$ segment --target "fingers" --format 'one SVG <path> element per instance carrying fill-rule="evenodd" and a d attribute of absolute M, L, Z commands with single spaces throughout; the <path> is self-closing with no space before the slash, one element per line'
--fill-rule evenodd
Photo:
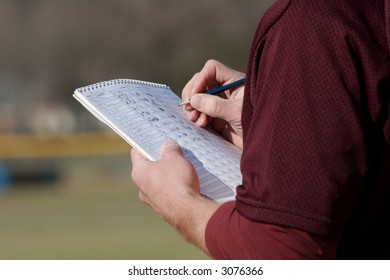
<path fill-rule="evenodd" d="M 219 118 L 229 122 L 231 118 L 232 112 L 233 101 L 228 99 L 224 99 L 217 96 L 208 95 L 202 94 L 196 94 L 191 99 L 191 106 L 198 111 L 207 115 L 215 118 Z M 198 120 L 201 121 L 208 121 L 206 120 Z M 201 123 L 196 123 L 199 124 Z"/>
<path fill-rule="evenodd" d="M 194 85 L 197 81 L 198 77 L 199 77 L 200 73 L 196 73 L 192 78 L 185 86 L 182 91 L 182 96 L 181 96 L 183 100 L 189 99 L 193 94 L 195 92 L 193 91 Z"/>
<path fill-rule="evenodd" d="M 149 167 L 152 162 L 145 158 L 134 148 L 130 152 L 132 164 L 132 172 L 131 177 L 132 175 L 133 180 L 137 185 L 142 184 L 142 182 L 144 178 L 145 173 L 144 171 L 149 169 L 151 167 Z"/>
<path fill-rule="evenodd" d="M 226 72 L 233 73 L 231 72 L 236 72 L 223 64 L 215 60 L 208 60 L 200 72 L 195 74 L 192 78 L 186 85 L 183 89 L 182 94 L 182 99 L 187 100 L 191 98 L 195 94 L 204 92 L 208 90 L 219 86 L 225 83 L 230 79 L 232 79 Z M 191 112 L 191 106 L 185 106 L 185 110 Z"/>
<path fill-rule="evenodd" d="M 204 66 L 200 72 L 195 74 L 191 80 L 187 83 L 182 92 L 182 100 L 190 99 L 193 94 L 204 92 L 212 88 L 217 87 L 229 81 L 234 79 L 234 75 L 236 71 L 217 61 L 211 59 L 206 62 Z"/>
<path fill-rule="evenodd" d="M 150 161 L 142 156 L 134 147 L 131 151 L 132 171 L 132 178 L 138 185 L 142 184 L 143 180 L 147 177 L 147 173 L 152 169 L 152 165 L 158 163 Z M 164 144 L 162 148 L 161 157 L 162 160 L 171 160 L 173 157 L 178 156 L 183 157 L 183 152 L 178 143 L 172 140 L 167 140 Z"/>
<path fill-rule="evenodd" d="M 195 74 L 191 80 L 187 83 L 182 92 L 182 99 L 187 100 L 198 94 L 217 87 L 227 83 L 232 82 L 241 78 L 245 76 L 243 73 L 236 71 L 225 65 L 213 59 L 207 61 L 203 68 L 200 72 Z M 193 107 L 191 103 L 184 106 L 184 112 L 188 118 L 200 126 L 204 126 L 208 124 L 209 118 L 207 117 L 208 113 L 200 111 Z"/>
<path fill-rule="evenodd" d="M 162 148 L 161 157 L 163 159 L 165 159 L 169 157 L 176 156 L 178 155 L 183 156 L 183 152 L 181 148 L 178 144 L 178 143 L 172 140 L 169 140 L 165 142 Z"/>
<path fill-rule="evenodd" d="M 195 81 L 198 79 L 199 73 L 196 73 L 193 77 L 186 85 L 183 89 L 182 94 L 182 100 L 188 100 L 194 93 L 193 89 Z M 183 106 L 185 115 L 190 119 L 190 120 L 195 122 L 199 117 L 200 113 L 192 108 L 189 104 L 187 104 Z"/>
<path fill-rule="evenodd" d="M 134 148 L 132 148 L 130 153 L 131 157 L 133 163 L 137 163 L 148 162 L 150 161 L 147 159 L 140 153 Z"/>

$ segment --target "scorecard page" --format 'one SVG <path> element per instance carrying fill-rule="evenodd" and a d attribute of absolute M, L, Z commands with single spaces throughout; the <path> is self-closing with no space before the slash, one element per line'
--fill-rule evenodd
<path fill-rule="evenodd" d="M 134 80 L 113 80 L 81 88 L 75 91 L 74 97 L 98 118 L 107 124 L 130 144 L 151 160 L 159 160 L 161 147 L 166 140 L 173 139 L 182 147 L 184 155 L 195 167 L 200 179 L 202 194 L 215 200 L 221 202 L 235 199 L 236 187 L 242 183 L 240 167 L 241 150 L 210 130 L 198 127 L 186 118 L 179 103 L 181 99 L 172 92 L 170 88 L 164 85 Z"/>

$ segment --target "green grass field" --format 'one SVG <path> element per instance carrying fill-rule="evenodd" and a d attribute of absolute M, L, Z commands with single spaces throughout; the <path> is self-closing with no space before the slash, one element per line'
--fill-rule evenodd
<path fill-rule="evenodd" d="M 85 158 L 58 160 L 54 163 L 61 172 L 61 178 L 54 183 L 44 185 L 35 183 L 12 185 L 10 191 L 0 196 L 0 259 L 184 259 L 207 259 L 206 255 L 191 245 L 186 243 L 171 227 L 161 220 L 151 209 L 140 202 L 138 198 L 138 193 L 130 181 L 130 162 L 129 157 L 119 157 Z"/>

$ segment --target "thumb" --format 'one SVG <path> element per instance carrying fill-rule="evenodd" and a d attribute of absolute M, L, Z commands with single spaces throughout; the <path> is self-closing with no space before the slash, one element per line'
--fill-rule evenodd
<path fill-rule="evenodd" d="M 179 145 L 178 143 L 173 140 L 169 140 L 165 142 L 162 148 L 161 157 L 162 159 L 168 157 L 178 155 L 182 156 L 183 154 L 182 150 Z"/>
<path fill-rule="evenodd" d="M 221 98 L 217 96 L 204 94 L 196 94 L 191 97 L 190 103 L 193 108 L 200 112 L 212 117 L 219 118 L 228 121 L 230 117 L 231 111 L 230 104 L 231 106 L 231 100 Z"/>

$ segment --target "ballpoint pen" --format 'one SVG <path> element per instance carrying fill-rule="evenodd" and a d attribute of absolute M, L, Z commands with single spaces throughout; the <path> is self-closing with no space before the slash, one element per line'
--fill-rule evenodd
<path fill-rule="evenodd" d="M 243 85 L 245 82 L 245 78 L 238 80 L 229 84 L 222 86 L 206 92 L 205 94 L 214 95 L 215 95 L 224 91 L 227 90 Z M 178 105 L 181 106 L 182 106 L 190 103 L 190 99 L 186 99 L 188 100 L 184 100 Z"/>

